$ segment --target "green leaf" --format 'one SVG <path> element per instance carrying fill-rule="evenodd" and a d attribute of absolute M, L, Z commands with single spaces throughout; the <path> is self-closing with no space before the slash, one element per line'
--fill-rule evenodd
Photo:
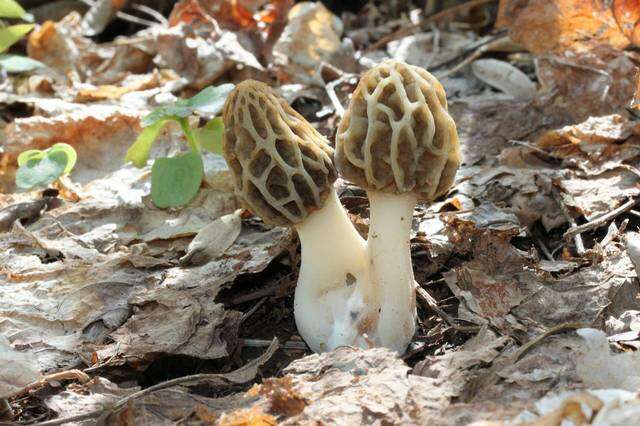
<path fill-rule="evenodd" d="M 35 24 L 19 24 L 15 25 L 0 28 L 0 53 L 8 49 L 12 45 L 22 38 L 26 34 L 34 28 Z"/>
<path fill-rule="evenodd" d="M 13 0 L 0 0 L 0 18 L 22 18 L 30 16 L 26 12 L 21 6 L 20 4 Z"/>
<path fill-rule="evenodd" d="M 35 149 L 25 151 L 20 154 L 17 159 L 19 168 L 16 174 L 16 185 L 21 188 L 28 189 L 38 186 L 47 186 L 62 175 L 70 173 L 76 163 L 77 155 L 73 147 L 65 143 L 58 143 L 44 151 Z"/>
<path fill-rule="evenodd" d="M 154 123 L 148 127 L 144 128 L 132 146 L 128 150 L 124 159 L 125 163 L 131 161 L 136 167 L 141 168 L 145 166 L 148 160 L 153 143 L 168 120 L 166 119 Z"/>
<path fill-rule="evenodd" d="M 219 86 L 210 86 L 204 89 L 188 100 L 189 107 L 196 111 L 215 115 L 221 112 L 227 97 L 234 87 L 234 84 L 223 84 Z"/>
<path fill-rule="evenodd" d="M 68 162 L 68 158 L 66 153 L 62 151 L 55 151 L 47 153 L 43 158 L 31 158 L 19 168 L 16 174 L 16 185 L 23 189 L 30 189 L 37 186 L 46 186 L 53 182 L 63 174 Z"/>
<path fill-rule="evenodd" d="M 199 146 L 217 155 L 222 155 L 222 141 L 224 130 L 224 124 L 221 117 L 217 117 L 207 122 L 205 126 L 194 130 L 195 139 Z"/>
<path fill-rule="evenodd" d="M 43 63 L 25 56 L 5 54 L 0 56 L 0 67 L 4 68 L 8 73 L 19 73 L 32 71 L 36 69 L 46 67 Z"/>
<path fill-rule="evenodd" d="M 43 158 L 46 154 L 45 151 L 40 150 L 36 149 L 31 149 L 33 150 L 28 150 L 21 153 L 19 155 L 17 159 L 18 166 L 22 166 L 32 159 L 39 159 Z"/>
<path fill-rule="evenodd" d="M 62 174 L 67 174 L 71 172 L 76 163 L 77 159 L 77 154 L 75 150 L 71 145 L 64 143 L 58 143 L 47 149 L 48 156 L 55 152 L 59 151 L 65 153 L 68 159 L 67 164 Z"/>
<path fill-rule="evenodd" d="M 231 84 L 224 84 L 216 87 L 207 87 L 191 98 L 178 100 L 173 104 L 156 108 L 141 120 L 141 124 L 144 128 L 162 120 L 180 118 L 184 118 L 189 116 L 195 112 L 217 115 L 221 110 L 228 95 L 235 85 Z"/>
<path fill-rule="evenodd" d="M 197 195 L 203 176 L 203 164 L 202 159 L 199 153 L 195 151 L 191 151 L 188 153 L 169 158 L 160 158 L 156 159 L 152 168 L 151 183 L 151 197 L 155 205 L 160 208 L 178 207 L 183 206 L 190 202 Z"/>

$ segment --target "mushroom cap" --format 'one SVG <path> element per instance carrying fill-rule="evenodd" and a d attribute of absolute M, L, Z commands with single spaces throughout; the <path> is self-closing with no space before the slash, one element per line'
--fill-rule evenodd
<path fill-rule="evenodd" d="M 430 201 L 446 193 L 453 183 L 460 161 L 458 137 L 455 124 L 448 112 L 445 91 L 437 79 L 424 69 L 398 61 L 389 60 L 381 63 L 364 74 L 353 94 L 348 108 L 340 123 L 337 134 L 335 156 L 336 167 L 342 176 L 366 189 L 392 193 L 414 192 L 423 201 Z"/>
<path fill-rule="evenodd" d="M 294 110 L 266 84 L 253 80 L 247 80 L 237 85 L 227 99 L 223 111 L 225 127 L 223 142 L 223 155 L 233 174 L 236 194 L 248 209 L 268 223 L 276 225 L 298 224 L 314 211 L 322 207 L 337 176 L 332 160 L 333 152 L 326 139 L 319 133 L 299 114 Z"/>

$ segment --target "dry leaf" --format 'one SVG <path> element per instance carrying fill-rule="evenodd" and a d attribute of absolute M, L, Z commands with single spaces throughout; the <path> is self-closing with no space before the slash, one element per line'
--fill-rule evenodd
<path fill-rule="evenodd" d="M 487 84 L 507 94 L 519 99 L 526 100 L 530 100 L 534 97 L 536 90 L 535 84 L 521 70 L 506 62 L 493 59 L 480 59 L 473 62 L 471 67 L 475 76 Z"/>
<path fill-rule="evenodd" d="M 540 0 L 500 0 L 497 27 L 508 28 L 510 36 L 514 41 L 521 44 L 530 51 L 536 54 L 542 54 L 550 52 L 562 52 L 566 50 L 578 50 L 589 49 L 597 45 L 606 44 L 616 49 L 625 49 L 631 42 L 618 25 L 608 2 L 577 0 L 558 0 L 554 1 Z"/>

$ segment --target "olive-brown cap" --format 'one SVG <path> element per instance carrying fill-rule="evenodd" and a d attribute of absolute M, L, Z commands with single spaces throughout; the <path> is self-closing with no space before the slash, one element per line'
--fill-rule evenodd
<path fill-rule="evenodd" d="M 322 207 L 331 187 L 337 176 L 332 161 L 333 150 L 322 135 L 315 130 L 303 117 L 294 110 L 266 84 L 253 80 L 247 80 L 237 85 L 226 100 L 223 112 L 225 127 L 223 142 L 223 155 L 232 171 L 236 193 L 248 209 L 263 218 L 266 223 L 278 225 L 296 224 L 302 221 L 312 212 Z"/>
<path fill-rule="evenodd" d="M 335 155 L 336 167 L 342 176 L 366 189 L 395 193 L 413 192 L 425 201 L 430 201 L 447 192 L 454 180 L 460 161 L 458 137 L 455 124 L 448 112 L 445 91 L 436 78 L 424 69 L 401 62 L 389 60 L 381 63 L 364 74 L 352 96 L 349 106 L 338 128 Z"/>

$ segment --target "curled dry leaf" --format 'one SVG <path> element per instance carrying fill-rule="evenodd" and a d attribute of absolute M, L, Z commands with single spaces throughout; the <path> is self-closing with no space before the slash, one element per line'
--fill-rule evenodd
<path fill-rule="evenodd" d="M 471 68 L 475 76 L 487 84 L 507 94 L 519 99 L 526 100 L 532 100 L 536 91 L 535 83 L 532 82 L 527 75 L 512 65 L 506 62 L 493 59 L 481 59 L 474 61 Z"/>
<path fill-rule="evenodd" d="M 637 121 L 632 121 L 622 115 L 614 114 L 609 116 L 591 117 L 581 123 L 567 126 L 544 133 L 536 141 L 536 146 L 544 150 L 554 157 L 562 160 L 563 165 L 567 168 L 577 168 L 587 175 L 594 176 L 606 171 L 620 168 L 621 164 L 631 162 L 637 162 L 640 150 L 640 139 L 638 135 L 640 128 Z"/>
<path fill-rule="evenodd" d="M 196 88 L 201 88 L 211 84 L 227 71 L 238 65 L 250 67 L 255 70 L 263 71 L 265 69 L 256 58 L 251 45 L 243 35 L 232 32 L 223 32 L 216 38 L 212 32 L 216 29 L 211 25 L 200 30 L 205 35 L 195 34 L 184 22 L 169 28 L 161 28 L 157 30 L 157 56 L 155 60 L 159 65 L 169 68 L 185 79 Z"/>
<path fill-rule="evenodd" d="M 196 264 L 203 263 L 210 259 L 214 259 L 218 256 L 222 255 L 233 243 L 239 235 L 241 230 L 241 209 L 233 213 L 228 214 L 217 219 L 208 225 L 201 229 L 189 245 L 187 253 L 180 259 L 181 264 Z"/>
<path fill-rule="evenodd" d="M 342 48 L 341 37 L 343 30 L 343 25 L 340 19 L 332 14 L 322 3 L 302 2 L 295 5 L 288 14 L 288 22 L 278 40 L 273 47 L 273 52 L 275 59 L 275 64 L 279 66 L 282 73 L 288 80 L 307 84 L 316 82 L 315 71 L 322 61 L 332 63 L 332 57 L 339 54 Z"/>
<path fill-rule="evenodd" d="M 82 55 L 83 49 L 79 49 L 78 43 L 90 43 L 87 39 L 83 39 L 80 24 L 81 19 L 79 14 L 74 12 L 69 15 L 59 22 L 46 21 L 42 26 L 31 32 L 28 38 L 27 51 L 30 57 L 43 63 L 57 71 L 73 85 L 80 83 L 84 78 L 86 70 L 86 64 Z"/>

